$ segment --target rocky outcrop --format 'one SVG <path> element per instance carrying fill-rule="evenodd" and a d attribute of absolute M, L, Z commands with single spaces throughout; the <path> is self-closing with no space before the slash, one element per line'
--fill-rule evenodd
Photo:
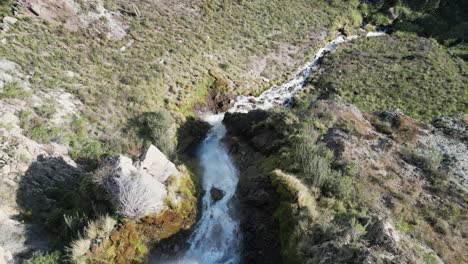
<path fill-rule="evenodd" d="M 105 161 L 100 173 L 105 175 L 101 176 L 100 182 L 110 195 L 114 206 L 119 214 L 127 218 L 136 219 L 146 216 L 159 214 L 165 207 L 165 200 L 167 197 L 167 189 L 165 183 L 170 176 L 178 177 L 181 173 L 172 162 L 168 160 L 162 152 L 154 146 L 152 144 L 143 157 L 142 161 L 133 163 L 131 159 L 123 156 L 115 157 L 108 157 Z"/>
<path fill-rule="evenodd" d="M 81 178 L 83 172 L 68 155 L 68 148 L 64 144 L 53 142 L 38 142 L 26 136 L 26 132 L 23 128 L 25 120 L 21 118 L 21 113 L 31 113 L 31 118 L 38 118 L 35 109 L 48 104 L 53 105 L 57 111 L 51 115 L 48 121 L 51 126 L 59 126 L 70 123 L 82 108 L 81 102 L 74 96 L 63 90 L 43 91 L 34 91 L 29 84 L 30 75 L 24 73 L 19 65 L 11 61 L 0 59 L 0 94 L 5 94 L 5 86 L 15 84 L 18 94 L 23 96 L 11 96 L 7 94 L 0 99 L 0 223 L 0 231 L 2 235 L 0 241 L 0 251 L 3 252 L 4 258 L 0 257 L 0 263 L 4 259 L 9 263 L 13 261 L 21 262 L 35 251 L 40 250 L 48 250 L 49 246 L 47 236 L 39 225 L 29 222 L 21 221 L 20 215 L 30 212 L 25 208 L 32 208 L 36 213 L 51 209 L 56 201 L 45 195 L 55 184 L 61 185 Z M 67 186 L 76 186 L 72 183 Z"/>
<path fill-rule="evenodd" d="M 131 263 L 143 259 L 148 251 L 148 246 L 158 242 L 163 239 L 170 237 L 180 231 L 189 229 L 196 220 L 196 202 L 194 186 L 189 173 L 183 166 L 176 167 L 159 149 L 151 145 L 141 159 L 134 162 L 129 158 L 124 156 L 111 156 L 105 159 L 102 165 L 95 174 L 98 185 L 103 186 L 110 199 L 112 206 L 123 220 L 122 224 L 107 232 L 106 236 L 97 240 L 89 235 L 72 242 L 72 249 L 78 253 L 72 255 L 72 259 L 76 262 L 84 261 L 93 263 L 99 261 L 121 263 Z M 79 249 L 82 244 L 86 245 L 83 251 Z"/>
<path fill-rule="evenodd" d="M 75 31 L 84 28 L 91 28 L 99 32 L 106 33 L 108 37 L 120 39 L 126 36 L 126 27 L 118 12 L 110 12 L 104 8 L 104 4 L 102 0 L 80 2 L 61 0 L 23 0 L 25 1 L 20 1 L 26 11 L 24 14 L 25 16 L 38 17 L 48 21 L 53 24 L 61 25 L 70 30 Z"/>

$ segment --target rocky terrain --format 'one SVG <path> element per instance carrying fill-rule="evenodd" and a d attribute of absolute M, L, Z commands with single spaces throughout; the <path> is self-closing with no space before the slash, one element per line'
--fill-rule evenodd
<path fill-rule="evenodd" d="M 319 100 L 310 105 L 307 111 L 296 118 L 291 114 L 254 111 L 247 114 L 234 114 L 226 116 L 225 122 L 231 137 L 227 142 L 239 163 L 241 171 L 239 189 L 241 200 L 246 200 L 245 207 L 249 223 L 245 225 L 246 233 L 267 239 L 269 235 L 262 235 L 267 229 L 270 236 L 279 231 L 283 248 L 283 260 L 287 263 L 304 263 L 308 261 L 323 263 L 349 262 L 392 263 L 408 263 L 423 262 L 438 263 L 466 258 L 466 232 L 464 215 L 467 209 L 464 199 L 466 195 L 466 146 L 465 140 L 467 121 L 466 115 L 443 117 L 434 121 L 436 127 L 418 122 L 399 112 L 381 112 L 363 115 L 356 106 L 337 102 Z M 309 119 L 314 120 L 312 133 L 321 133 L 317 140 L 334 152 L 331 171 L 339 171 L 338 176 L 331 173 L 321 186 L 318 196 L 310 175 L 285 176 L 282 172 L 272 172 L 276 168 L 294 172 L 300 162 L 294 160 L 294 138 L 298 132 L 290 128 L 292 124 Z M 264 255 L 277 261 L 274 239 L 267 242 L 262 241 Z M 316 202 L 309 206 L 301 200 L 301 188 L 297 185 L 302 183 Z M 279 227 L 266 221 L 250 221 L 275 212 L 275 217 L 279 222 Z M 249 252 L 256 250 L 255 243 L 250 242 L 247 234 L 245 254 L 246 263 L 250 261 Z M 270 186 L 275 183 L 280 196 Z M 266 257 L 260 254 L 255 254 L 261 261 Z M 278 206 L 279 200 L 281 210 L 271 209 Z M 448 134 L 447 129 L 457 131 Z"/>

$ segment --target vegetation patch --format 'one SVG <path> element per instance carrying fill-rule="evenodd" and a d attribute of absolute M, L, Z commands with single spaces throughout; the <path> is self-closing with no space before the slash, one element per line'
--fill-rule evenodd
<path fill-rule="evenodd" d="M 309 83 L 315 86 L 318 92 L 329 96 L 335 94 L 340 95 L 345 101 L 355 104 L 362 110 L 366 111 L 389 110 L 399 109 L 413 118 L 426 121 L 443 114 L 452 114 L 466 111 L 468 107 L 468 95 L 466 71 L 463 61 L 449 55 L 445 48 L 430 40 L 400 33 L 389 36 L 372 38 L 362 38 L 340 45 L 336 51 L 325 57 L 319 73 L 310 79 Z"/>
<path fill-rule="evenodd" d="M 0 90 L 0 99 L 10 99 L 14 98 L 19 99 L 23 99 L 27 98 L 31 96 L 31 92 L 27 91 L 24 90 L 24 89 L 19 82 L 15 81 L 11 82 L 6 82 Z"/>

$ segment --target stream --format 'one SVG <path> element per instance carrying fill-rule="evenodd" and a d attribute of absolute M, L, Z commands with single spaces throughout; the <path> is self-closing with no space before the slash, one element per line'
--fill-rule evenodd
<path fill-rule="evenodd" d="M 240 251 L 241 237 L 239 220 L 236 216 L 236 209 L 234 196 L 236 191 L 238 180 L 238 173 L 226 149 L 221 142 L 226 133 L 226 129 L 222 123 L 225 114 L 212 114 L 205 117 L 205 121 L 209 122 L 213 127 L 199 148 L 198 156 L 203 173 L 203 188 L 205 193 L 202 199 L 202 215 L 188 241 L 189 247 L 181 256 L 177 256 L 175 260 L 170 260 L 167 264 L 238 264 L 241 258 Z M 315 70 L 319 65 L 320 59 L 328 53 L 336 49 L 338 44 L 357 38 L 359 36 L 348 36 L 340 35 L 328 43 L 316 53 L 313 60 L 298 70 L 291 80 L 281 85 L 273 86 L 258 96 L 238 96 L 232 108 L 227 111 L 232 112 L 246 112 L 256 109 L 267 109 L 277 106 L 284 106 L 290 103 L 294 95 L 303 88 L 306 80 Z M 225 195 L 218 201 L 214 202 L 210 192 L 213 187 L 223 191 Z M 369 32 L 365 37 L 384 36 L 384 32 Z"/>

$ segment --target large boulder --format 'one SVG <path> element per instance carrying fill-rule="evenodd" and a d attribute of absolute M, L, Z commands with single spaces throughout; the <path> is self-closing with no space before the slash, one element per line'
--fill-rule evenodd
<path fill-rule="evenodd" d="M 142 161 L 138 167 L 156 179 L 161 182 L 165 182 L 170 176 L 175 176 L 180 174 L 180 173 L 174 164 L 166 158 L 166 157 L 158 148 L 153 145 L 151 145 L 144 156 Z"/>
<path fill-rule="evenodd" d="M 101 183 L 110 195 L 113 205 L 119 214 L 127 218 L 135 219 L 147 216 L 156 215 L 163 211 L 166 206 L 165 202 L 168 195 L 168 191 L 166 186 L 166 182 L 170 176 L 180 177 L 181 173 L 176 167 L 157 147 L 151 145 L 141 161 L 133 162 L 130 158 L 122 156 L 113 156 L 109 157 L 105 160 L 104 165 L 101 169 L 101 174 L 100 179 Z"/>

